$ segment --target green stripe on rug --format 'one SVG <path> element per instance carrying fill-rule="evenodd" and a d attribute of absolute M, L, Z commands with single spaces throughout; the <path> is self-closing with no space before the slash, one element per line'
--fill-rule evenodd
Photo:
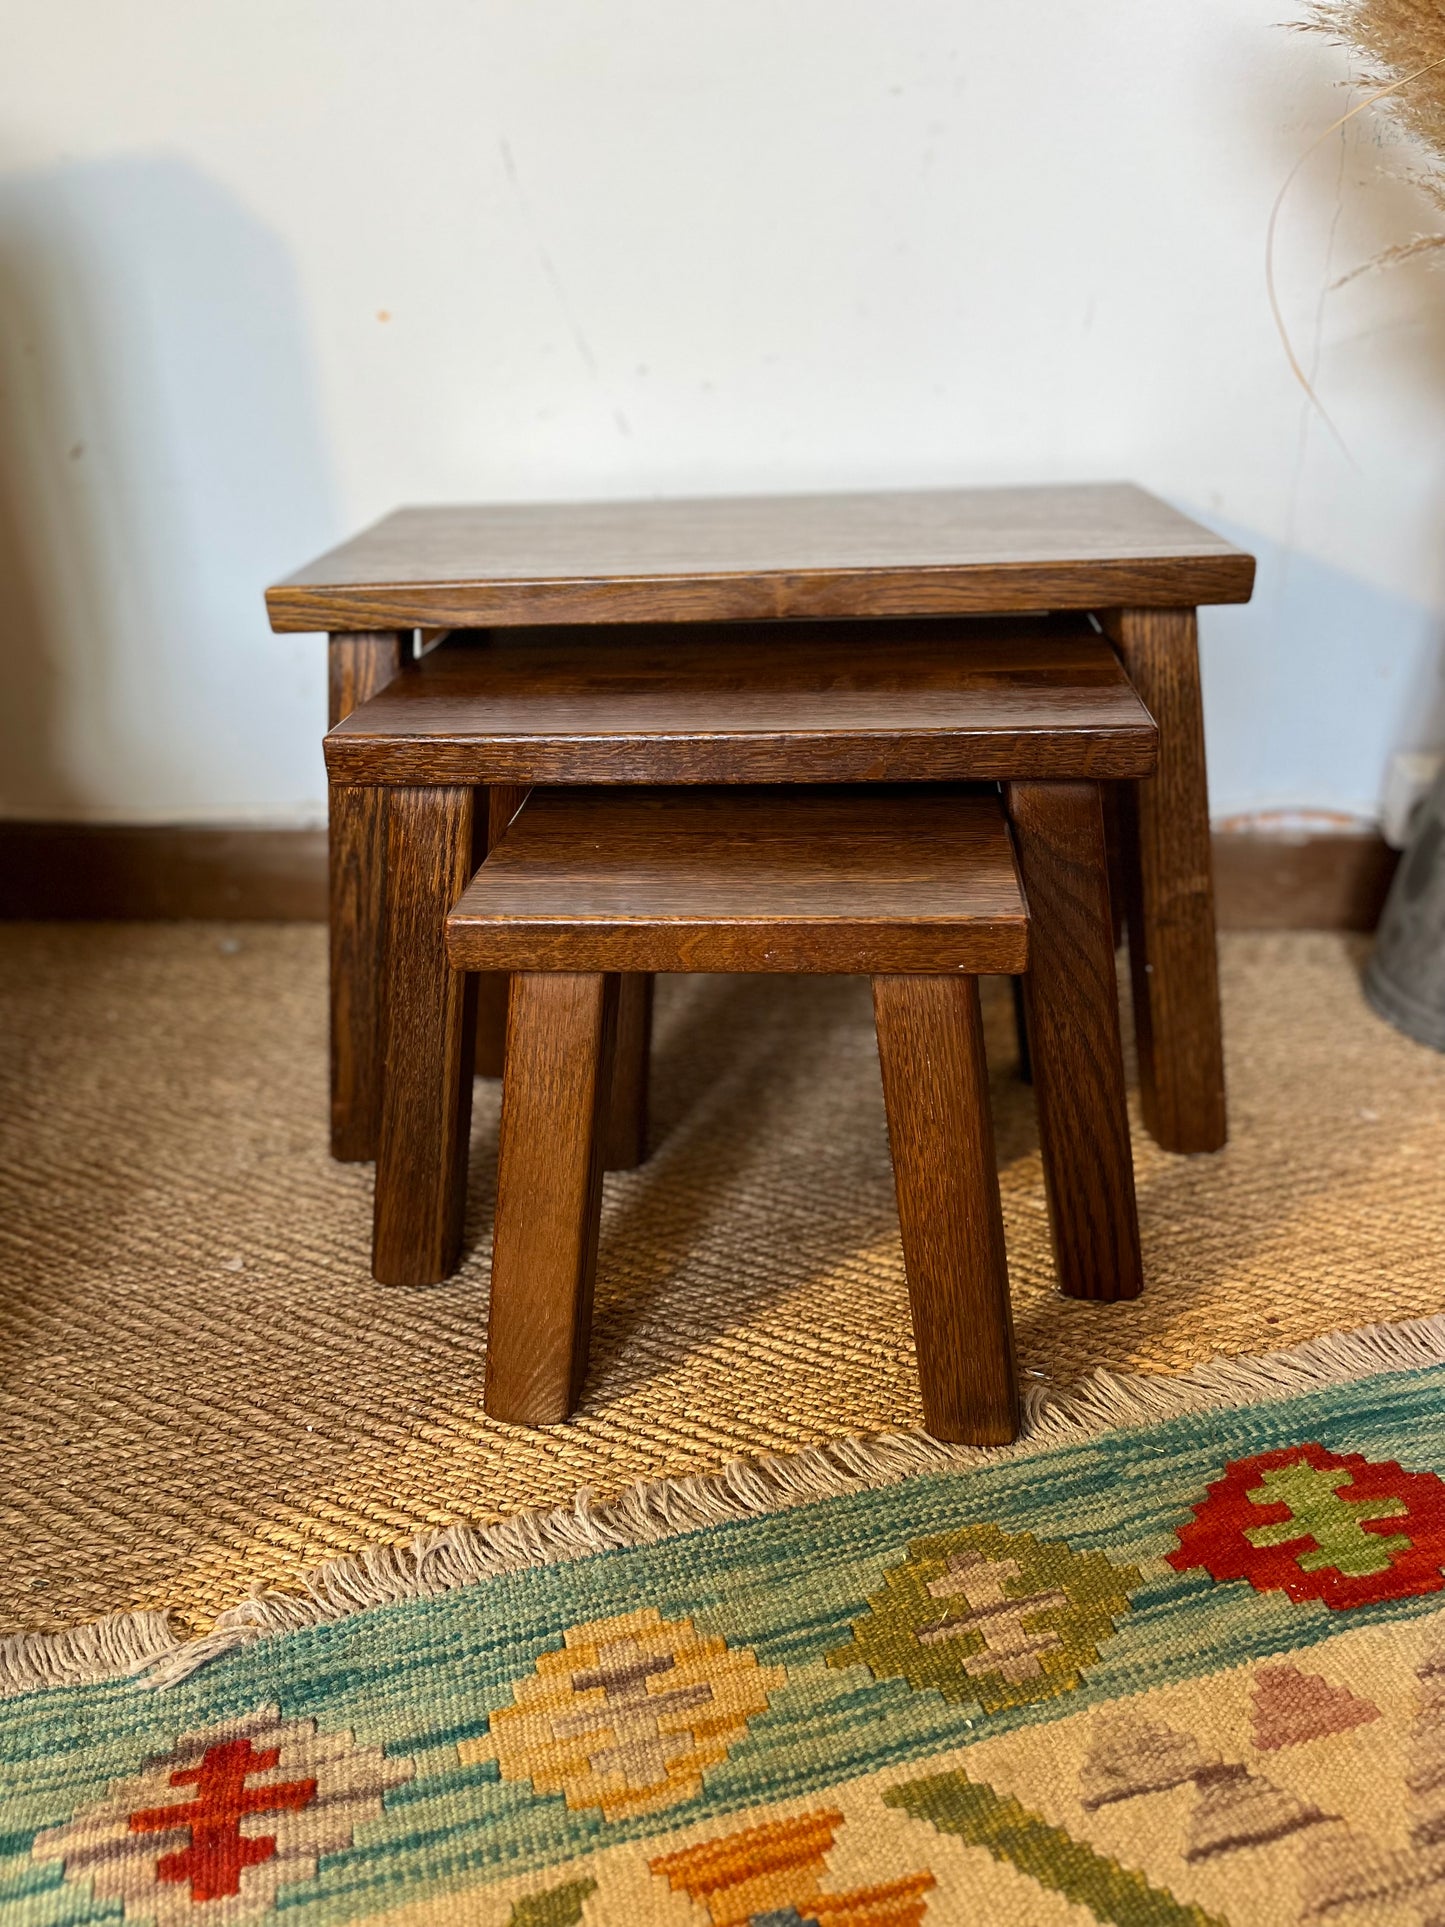
<path fill-rule="evenodd" d="M 1230 1927 L 1227 1921 L 1192 1904 L 1183 1904 L 1136 1872 L 1122 1867 L 1023 1807 L 1020 1802 L 970 1778 L 961 1769 L 894 1787 L 883 1795 L 883 1801 L 987 1851 L 998 1861 L 1010 1863 L 1042 1886 L 1086 1907 L 1111 1927 Z"/>

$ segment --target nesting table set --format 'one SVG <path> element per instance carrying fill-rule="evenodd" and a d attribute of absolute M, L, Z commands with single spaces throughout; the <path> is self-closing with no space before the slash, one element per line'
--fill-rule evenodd
<path fill-rule="evenodd" d="M 1225 1112 L 1195 607 L 1249 597 L 1253 560 L 1138 489 L 1110 486 L 400 511 L 268 592 L 273 628 L 330 635 L 332 1153 L 377 1162 L 372 1272 L 384 1284 L 425 1284 L 446 1277 L 460 1257 L 473 1069 L 504 1076 L 485 1397 L 493 1416 L 532 1424 L 565 1418 L 582 1392 L 603 1172 L 644 1156 L 652 976 L 660 970 L 870 974 L 926 1423 L 941 1438 L 993 1443 L 1015 1435 L 1018 1404 L 976 978 L 998 972 L 1023 980 L 1058 1284 L 1070 1296 L 1134 1297 L 1142 1280 L 1114 974 L 1115 919 L 1128 923 L 1144 1124 L 1166 1150 L 1213 1151 L 1225 1141 Z"/>

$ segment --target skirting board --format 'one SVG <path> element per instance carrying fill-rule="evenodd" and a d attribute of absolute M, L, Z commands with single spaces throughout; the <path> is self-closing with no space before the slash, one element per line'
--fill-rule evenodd
<path fill-rule="evenodd" d="M 313 921 L 326 916 L 326 831 L 245 827 L 84 825 L 0 821 L 0 919 L 20 919 Z"/>
<path fill-rule="evenodd" d="M 24 919 L 309 921 L 326 915 L 326 840 L 325 831 L 181 826 L 134 827 L 0 822 L 0 919 Z M 1216 833 L 1214 851 L 1219 922 L 1228 929 L 1288 928 L 1373 929 L 1398 857 L 1376 836 L 1228 832 Z"/>

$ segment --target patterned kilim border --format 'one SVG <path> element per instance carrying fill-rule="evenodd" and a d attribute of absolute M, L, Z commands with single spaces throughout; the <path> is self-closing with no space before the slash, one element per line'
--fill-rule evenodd
<path fill-rule="evenodd" d="M 1335 1337 L 1291 1354 L 1211 1365 L 1184 1381 L 1096 1378 L 1064 1399 L 1037 1400 L 1029 1439 L 1001 1454 L 959 1453 L 918 1438 L 862 1441 L 481 1532 L 461 1529 L 319 1574 L 308 1598 L 256 1598 L 187 1646 L 128 1621 L 61 1643 L 12 1642 L 10 1696 L 0 1710 L 0 1917 L 38 1927 L 84 1922 L 250 1920 L 280 1912 L 316 1927 L 365 1917 L 505 1926 L 915 1927 L 956 1920 L 1049 1927 L 1087 1913 L 1120 1927 L 1266 1927 L 1440 1918 L 1445 1878 L 1445 1318 Z"/>
<path fill-rule="evenodd" d="M 717 1474 L 639 1483 L 619 1498 L 597 1505 L 584 1490 L 571 1507 L 527 1513 L 480 1528 L 462 1524 L 417 1535 L 412 1541 L 323 1565 L 310 1577 L 305 1595 L 270 1592 L 249 1598 L 220 1615 L 212 1632 L 199 1638 L 179 1641 L 162 1611 L 121 1614 L 57 1634 L 20 1634 L 0 1638 L 0 1696 L 138 1675 L 157 1686 L 174 1684 L 214 1658 L 269 1635 L 290 1632 L 410 1597 L 429 1597 L 506 1573 L 660 1541 L 734 1519 L 768 1514 L 850 1492 L 883 1488 L 918 1474 L 1026 1458 L 1108 1432 L 1157 1423 L 1183 1413 L 1247 1405 L 1390 1371 L 1445 1363 L 1445 1314 L 1431 1318 L 1335 1333 L 1290 1350 L 1251 1357 L 1212 1360 L 1185 1374 L 1163 1376 L 1097 1371 L 1064 1392 L 1033 1382 L 1024 1386 L 1024 1434 L 1012 1448 L 983 1450 L 942 1445 L 921 1431 L 839 1440 L 792 1455 L 734 1461 Z"/>

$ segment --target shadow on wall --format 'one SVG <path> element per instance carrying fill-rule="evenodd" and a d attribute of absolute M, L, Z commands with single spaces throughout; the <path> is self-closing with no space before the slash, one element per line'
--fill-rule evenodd
<path fill-rule="evenodd" d="M 0 814 L 38 818 L 214 816 L 224 799 L 300 793 L 324 712 L 319 654 L 275 647 L 260 607 L 261 588 L 277 568 L 331 539 L 330 498 L 295 279 L 283 247 L 225 192 L 181 162 L 128 156 L 0 182 L 0 575 L 6 697 L 0 708 Z M 299 682 L 317 683 L 314 703 L 293 700 Z M 292 714 L 305 745 L 284 739 Z"/>
<path fill-rule="evenodd" d="M 1315 554 L 1232 522 L 1203 502 L 1174 497 L 1176 505 L 1259 557 L 1252 603 L 1200 612 L 1211 801 L 1216 819 L 1277 811 L 1376 818 L 1391 757 L 1397 751 L 1445 746 L 1445 615 L 1439 587 L 1421 602 L 1329 562 L 1330 531 L 1348 528 L 1351 506 L 1378 522 L 1381 500 L 1445 534 L 1445 480 L 1426 443 L 1414 449 L 1398 440 L 1407 415 L 1434 422 L 1445 404 L 1445 330 L 1440 327 L 1440 273 L 1423 259 L 1356 274 L 1435 221 L 1414 180 L 1420 158 L 1379 110 L 1362 115 L 1313 149 L 1310 141 L 1364 96 L 1358 89 L 1341 98 L 1341 55 L 1323 36 L 1294 36 L 1293 96 L 1280 96 L 1278 67 L 1251 56 L 1254 28 L 1243 37 L 1217 35 L 1215 86 L 1256 179 L 1278 184 L 1296 160 L 1305 163 L 1282 203 L 1273 260 L 1292 345 L 1347 442 L 1343 453 L 1301 389 L 1295 391 L 1258 287 L 1258 324 L 1271 362 L 1241 376 L 1263 384 L 1245 395 L 1271 420 L 1269 388 L 1288 382 L 1296 416 L 1293 473 L 1280 521 L 1313 534 Z M 1227 365 L 1213 364 L 1210 377 L 1221 387 L 1234 377 Z"/>
<path fill-rule="evenodd" d="M 1258 557 L 1258 576 L 1251 604 L 1201 610 L 1200 631 L 1212 815 L 1216 819 L 1257 812 L 1304 810 L 1373 820 L 1379 814 L 1390 757 L 1397 751 L 1445 746 L 1445 614 L 1180 500 L 1177 505 Z"/>

